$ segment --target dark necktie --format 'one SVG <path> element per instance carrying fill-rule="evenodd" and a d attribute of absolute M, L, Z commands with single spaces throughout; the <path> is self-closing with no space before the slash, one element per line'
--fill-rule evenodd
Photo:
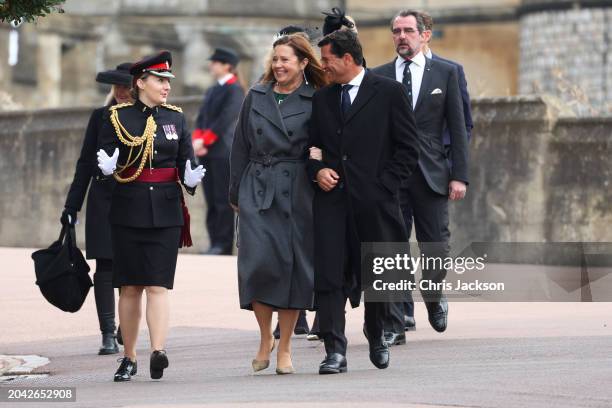
<path fill-rule="evenodd" d="M 348 85 L 348 84 L 342 86 L 341 100 L 341 107 L 343 115 L 345 117 L 351 105 L 351 101 L 349 93 L 349 90 L 354 86 L 352 85 Z"/>
<path fill-rule="evenodd" d="M 406 60 L 405 61 L 405 66 L 403 72 L 403 76 L 402 83 L 406 88 L 408 92 L 410 104 L 411 109 L 413 106 L 412 83 L 412 81 L 411 72 L 409 68 L 409 67 L 412 62 L 412 61 L 408 59 Z"/>

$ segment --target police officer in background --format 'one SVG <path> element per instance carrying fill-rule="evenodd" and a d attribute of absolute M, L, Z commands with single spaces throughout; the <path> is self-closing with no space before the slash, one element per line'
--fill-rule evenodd
<path fill-rule="evenodd" d="M 122 63 L 113 70 L 99 72 L 96 78 L 97 82 L 111 85 L 111 90 L 105 101 L 105 106 L 94 110 L 90 117 L 72 182 L 69 189 L 61 219 L 62 224 L 76 223 L 77 212 L 81 210 L 88 189 L 85 231 L 86 235 L 86 259 L 95 259 L 96 269 L 94 276 L 94 291 L 96 307 L 102 338 L 102 345 L 97 354 L 103 355 L 119 353 L 119 349 L 115 337 L 115 300 L 112 282 L 112 254 L 110 225 L 108 221 L 112 191 L 115 185 L 114 180 L 97 176 L 96 156 L 99 134 L 108 106 L 133 101 L 130 91 L 132 80 L 129 70 L 131 63 Z"/>
<path fill-rule="evenodd" d="M 119 313 L 124 345 L 124 357 L 114 376 L 114 381 L 129 381 L 137 371 L 136 345 L 142 311 L 141 306 L 142 293 L 146 292 L 146 318 L 151 342 L 150 377 L 158 380 L 169 364 L 165 349 L 169 315 L 168 292 L 173 286 L 179 246 L 191 246 L 189 230 L 189 215 L 184 203 L 182 185 L 188 193 L 194 194 L 206 171 L 200 166 L 193 168 L 194 158 L 190 134 L 181 108 L 166 104 L 170 88 L 172 58 L 170 52 L 164 51 L 135 63 L 131 68 L 135 102 L 113 106 L 108 109 L 108 119 L 103 122 L 98 153 L 98 166 L 104 176 L 112 176 L 118 182 L 112 194 L 110 216 L 113 256 L 113 285 L 120 288 Z"/>
<path fill-rule="evenodd" d="M 233 246 L 234 224 L 234 213 L 229 204 L 228 200 L 230 177 L 229 157 L 236 123 L 244 97 L 244 91 L 239 82 L 236 73 L 236 68 L 240 58 L 235 51 L 227 48 L 217 48 L 209 59 L 209 71 L 216 81 L 215 85 L 208 89 L 196 121 L 196 128 L 193 133 L 192 138 L 195 154 L 201 164 L 209 170 L 209 175 L 204 186 L 207 209 L 206 225 L 210 239 L 210 247 L 206 253 L 212 255 L 231 255 Z"/>

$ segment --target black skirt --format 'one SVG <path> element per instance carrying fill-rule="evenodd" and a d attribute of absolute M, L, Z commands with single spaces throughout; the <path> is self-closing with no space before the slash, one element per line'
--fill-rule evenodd
<path fill-rule="evenodd" d="M 113 286 L 117 287 L 133 285 L 138 286 L 159 286 L 172 289 L 173 285 L 181 233 L 181 227 L 151 228 L 136 228 L 117 225 L 111 225 L 111 234 L 114 259 L 113 266 Z"/>

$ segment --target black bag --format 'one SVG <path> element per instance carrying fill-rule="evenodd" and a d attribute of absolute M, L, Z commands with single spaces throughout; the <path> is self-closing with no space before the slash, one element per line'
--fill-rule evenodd
<path fill-rule="evenodd" d="M 58 240 L 53 243 L 49 248 L 36 251 L 31 255 L 35 265 L 36 282 L 46 300 L 63 311 L 76 312 L 81 308 L 93 283 L 88 273 L 90 269 L 81 252 L 76 246 L 75 230 L 74 225 L 65 225 L 62 229 Z"/>

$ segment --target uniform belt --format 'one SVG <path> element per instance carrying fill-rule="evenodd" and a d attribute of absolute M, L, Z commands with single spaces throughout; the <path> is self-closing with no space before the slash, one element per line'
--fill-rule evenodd
<path fill-rule="evenodd" d="M 148 169 L 144 168 L 138 178 L 134 181 L 139 182 L 172 182 L 178 180 L 178 168 L 164 168 Z M 127 167 L 122 173 L 122 177 L 130 177 L 136 173 L 136 168 L 132 167 Z"/>
<path fill-rule="evenodd" d="M 135 181 L 138 182 L 154 183 L 171 182 L 179 182 L 178 168 L 157 168 L 155 169 L 144 169 Z M 192 240 L 190 232 L 190 215 L 181 190 L 181 201 L 184 223 L 181 232 L 181 239 L 179 247 L 188 247 L 192 246 Z M 136 168 L 132 167 L 124 169 L 122 176 L 125 177 L 129 177 L 136 173 Z"/>
<path fill-rule="evenodd" d="M 305 161 L 305 157 L 284 157 L 268 155 L 251 155 L 249 159 L 254 162 L 264 165 L 265 167 L 269 167 L 281 162 L 301 162 Z"/>

